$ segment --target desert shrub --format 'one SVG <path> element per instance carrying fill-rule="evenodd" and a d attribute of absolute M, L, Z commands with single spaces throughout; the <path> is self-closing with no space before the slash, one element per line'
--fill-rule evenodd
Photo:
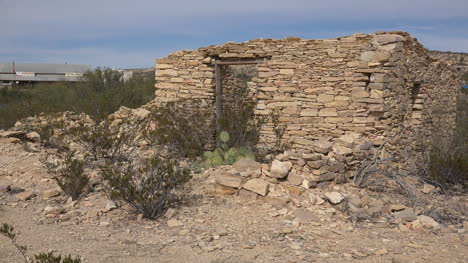
<path fill-rule="evenodd" d="M 64 256 L 60 254 L 56 255 L 52 252 L 47 252 L 49 253 L 42 253 L 34 255 L 34 260 L 31 262 L 36 263 L 81 263 L 81 259 L 79 256 L 75 258 L 70 255 Z"/>
<path fill-rule="evenodd" d="M 89 181 L 89 177 L 84 171 L 85 160 L 80 160 L 75 158 L 75 151 L 70 151 L 72 152 L 67 153 L 64 159 L 55 164 L 45 163 L 50 173 L 54 174 L 54 179 L 65 194 L 69 196 L 74 200 L 76 200 L 80 197 Z"/>
<path fill-rule="evenodd" d="M 10 239 L 10 240 L 21 255 L 24 259 L 26 263 L 33 262 L 31 263 L 81 263 L 81 259 L 79 256 L 73 257 L 70 255 L 66 256 L 62 256 L 61 254 L 56 255 L 52 252 L 35 254 L 32 262 L 27 255 L 26 256 L 27 247 L 17 243 L 17 235 L 14 231 L 14 227 L 4 222 L 0 228 L 0 234 L 1 234 Z"/>
<path fill-rule="evenodd" d="M 94 125 L 86 126 L 81 126 L 69 129 L 67 134 L 75 138 L 76 143 L 84 148 L 84 149 L 90 156 L 93 161 L 96 161 L 102 159 L 113 161 L 127 161 L 135 147 L 136 137 L 140 128 L 139 124 L 134 124 L 131 130 L 129 129 L 122 131 L 118 128 L 127 125 L 122 123 L 117 127 L 111 127 L 111 124 L 107 120 L 100 123 L 95 123 Z"/>
<path fill-rule="evenodd" d="M 48 83 L 38 84 L 31 86 L 21 86 L 15 85 L 11 87 L 4 87 L 0 88 L 0 129 L 5 129 L 13 126 L 15 122 L 24 118 L 42 113 L 48 113 L 68 111 L 73 111 L 79 113 L 85 113 L 89 115 L 94 119 L 101 120 L 122 106 L 133 108 L 138 107 L 150 101 L 154 98 L 154 74 L 143 75 L 139 75 L 124 82 L 121 73 L 115 70 L 98 68 L 94 71 L 90 71 L 84 74 L 81 82 L 72 83 L 68 82 Z"/>
<path fill-rule="evenodd" d="M 468 187 L 468 136 L 466 132 L 466 129 L 458 128 L 454 133 L 452 137 L 447 140 L 435 140 L 432 145 L 429 155 L 428 168 L 427 176 L 432 180 L 436 181 L 439 185 L 446 189 L 452 189 L 461 188 L 466 190 Z"/>
<path fill-rule="evenodd" d="M 183 101 L 169 102 L 164 104 L 151 112 L 148 118 L 149 126 L 154 126 L 154 129 L 147 129 L 144 136 L 155 145 L 163 146 L 170 153 L 178 157 L 182 157 L 192 159 L 202 155 L 204 151 L 214 141 L 212 134 L 214 130 L 214 122 L 213 115 L 209 108 L 200 100 L 181 100 Z"/>
<path fill-rule="evenodd" d="M 45 121 L 41 122 L 40 124 L 36 123 L 34 124 L 27 121 L 26 120 L 22 126 L 22 129 L 29 132 L 35 131 L 40 135 L 41 143 L 46 146 L 56 148 L 62 150 L 66 150 L 66 146 L 64 142 L 63 133 L 65 129 L 65 125 L 64 120 L 60 118 L 60 114 L 50 113 L 52 114 L 41 115 L 45 117 Z"/>
<path fill-rule="evenodd" d="M 290 145 L 289 143 L 284 140 L 284 136 L 286 132 L 287 128 L 286 124 L 280 121 L 280 114 L 279 110 L 273 110 L 269 117 L 273 125 L 273 130 L 275 137 L 275 141 L 274 145 L 273 152 L 277 153 L 281 153 L 288 149 Z"/>
<path fill-rule="evenodd" d="M 174 196 L 174 190 L 187 182 L 190 178 L 189 169 L 180 167 L 175 159 L 166 157 L 154 156 L 137 163 L 134 161 L 123 163 L 115 163 L 102 168 L 100 174 L 106 185 L 106 192 L 112 200 L 121 200 L 127 203 L 139 213 L 143 214 L 146 218 L 153 219 L 160 215 Z"/>

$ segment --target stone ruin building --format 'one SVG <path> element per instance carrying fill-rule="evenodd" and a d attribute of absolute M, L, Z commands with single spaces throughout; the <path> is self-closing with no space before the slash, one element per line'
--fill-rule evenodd
<path fill-rule="evenodd" d="M 454 69 L 442 61 L 432 58 L 427 50 L 406 32 L 378 32 L 374 34 L 360 34 L 334 39 L 309 40 L 292 37 L 277 40 L 269 39 L 257 39 L 241 43 L 229 42 L 223 45 L 206 47 L 195 50 L 178 51 L 156 61 L 156 104 L 183 99 L 201 99 L 213 111 L 213 118 L 218 118 L 229 99 L 226 94 L 234 94 L 232 80 L 236 66 L 243 65 L 255 75 L 248 83 L 252 97 L 256 102 L 255 114 L 270 114 L 274 109 L 280 113 L 280 119 L 287 127 L 284 139 L 291 142 L 291 150 L 278 158 L 292 162 L 295 173 L 307 175 L 315 182 L 335 179 L 346 171 L 352 172 L 355 154 L 364 140 L 374 147 L 385 145 L 381 155 L 394 157 L 396 165 L 403 169 L 410 165 L 414 155 L 420 154 L 418 143 L 429 143 L 435 135 L 440 139 L 449 134 L 456 124 L 456 98 L 459 91 L 460 79 Z M 272 122 L 262 126 L 262 141 L 266 146 L 274 141 Z"/>

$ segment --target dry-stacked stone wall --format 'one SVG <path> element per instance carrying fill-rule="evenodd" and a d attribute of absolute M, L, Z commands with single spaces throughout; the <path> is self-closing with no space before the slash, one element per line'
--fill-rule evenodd
<path fill-rule="evenodd" d="M 297 176 L 307 176 L 314 182 L 326 180 L 344 180 L 340 176 L 346 171 L 352 171 L 357 162 L 355 155 L 365 141 L 374 147 L 378 147 L 385 143 L 385 154 L 394 156 L 402 167 L 408 164 L 408 156 L 414 155 L 419 141 L 429 142 L 436 131 L 449 134 L 455 123 L 455 108 L 459 79 L 451 67 L 430 57 L 427 50 L 408 34 L 403 32 L 381 32 L 374 34 L 357 34 L 336 39 L 312 40 L 289 38 L 280 40 L 258 39 L 242 43 L 230 43 L 193 50 L 179 51 L 156 61 L 156 103 L 187 98 L 202 99 L 215 112 L 215 61 L 257 61 L 256 92 L 256 114 L 269 114 L 274 110 L 280 112 L 282 122 L 288 126 L 284 139 L 291 143 L 292 150 L 277 158 L 291 163 Z M 262 140 L 266 146 L 273 145 L 275 139 L 272 122 L 262 127 Z"/>

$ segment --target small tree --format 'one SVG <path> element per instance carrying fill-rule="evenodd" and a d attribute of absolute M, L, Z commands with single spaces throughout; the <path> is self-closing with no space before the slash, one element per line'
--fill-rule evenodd
<path fill-rule="evenodd" d="M 138 165 L 133 162 L 119 163 L 103 167 L 101 174 L 102 178 L 107 184 L 106 191 L 112 200 L 122 200 L 144 215 L 146 218 L 153 219 L 160 215 L 173 196 L 173 190 L 187 182 L 190 178 L 189 169 L 180 167 L 178 163 L 172 158 L 163 158 L 158 156 L 154 156 L 143 160 Z"/>

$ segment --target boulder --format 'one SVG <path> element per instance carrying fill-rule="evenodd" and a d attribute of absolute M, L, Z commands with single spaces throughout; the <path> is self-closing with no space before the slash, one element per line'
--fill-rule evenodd
<path fill-rule="evenodd" d="M 393 213 L 393 216 L 398 220 L 404 222 L 408 222 L 413 221 L 417 219 L 417 216 L 413 208 L 406 208 L 406 209 L 399 211 Z"/>
<path fill-rule="evenodd" d="M 209 188 L 209 193 L 211 194 L 223 196 L 226 195 L 230 195 L 234 194 L 237 190 L 234 188 L 218 184 L 214 184 L 210 190 Z"/>
<path fill-rule="evenodd" d="M 261 167 L 260 163 L 250 159 L 241 159 L 233 164 L 234 169 L 242 175 L 240 176 L 249 177 L 259 177 L 261 174 Z"/>
<path fill-rule="evenodd" d="M 391 57 L 391 53 L 387 51 L 382 51 L 378 50 L 380 51 L 365 51 L 361 54 L 360 58 L 362 61 L 371 62 L 385 62 L 389 61 L 390 57 Z"/>
<path fill-rule="evenodd" d="M 430 184 L 424 184 L 422 189 L 421 191 L 426 194 L 428 194 L 435 190 L 436 188 L 436 187 Z"/>
<path fill-rule="evenodd" d="M 29 140 L 33 141 L 34 142 L 40 142 L 40 135 L 36 132 L 30 132 L 26 134 L 26 138 Z"/>
<path fill-rule="evenodd" d="M 304 177 L 303 175 L 300 175 L 296 173 L 292 172 L 290 172 L 287 177 L 287 180 L 290 184 L 295 185 L 301 185 L 303 183 Z"/>
<path fill-rule="evenodd" d="M 424 228 L 437 229 L 439 228 L 439 224 L 432 218 L 428 216 L 424 215 L 420 215 L 419 217 L 418 215 L 418 221 L 419 219 L 420 223 Z"/>
<path fill-rule="evenodd" d="M 261 179 L 251 179 L 244 184 L 243 188 L 247 190 L 251 191 L 258 194 L 262 196 L 266 196 L 268 194 L 269 188 L 269 183 Z"/>
<path fill-rule="evenodd" d="M 46 190 L 42 192 L 42 198 L 47 199 L 58 196 L 60 195 L 60 191 L 57 189 L 52 189 L 50 190 Z"/>
<path fill-rule="evenodd" d="M 34 197 L 36 195 L 33 192 L 29 191 L 25 191 L 20 193 L 19 193 L 15 195 L 16 198 L 20 200 L 25 201 L 30 199 Z"/>
<path fill-rule="evenodd" d="M 330 203 L 335 205 L 340 203 L 344 200 L 345 196 L 342 194 L 338 192 L 328 192 L 324 194 L 326 198 Z"/>
<path fill-rule="evenodd" d="M 314 142 L 311 147 L 316 152 L 326 154 L 331 151 L 332 147 L 332 145 L 328 140 L 324 138 L 321 138 L 315 141 Z"/>
<path fill-rule="evenodd" d="M 240 188 L 243 184 L 245 181 L 245 179 L 244 178 L 240 176 L 236 176 L 226 172 L 220 172 L 215 175 L 215 182 L 220 185 L 226 186 L 234 188 Z"/>
<path fill-rule="evenodd" d="M 65 209 L 62 207 L 54 207 L 48 206 L 44 208 L 44 211 L 46 215 L 52 215 L 56 216 L 60 214 L 65 213 Z"/>
<path fill-rule="evenodd" d="M 403 41 L 405 40 L 405 37 L 395 34 L 384 34 L 380 35 L 377 35 L 372 38 L 371 43 L 375 46 L 385 45 Z"/>
<path fill-rule="evenodd" d="M 288 161 L 289 162 L 283 162 L 276 160 L 274 160 L 270 168 L 270 176 L 276 178 L 282 178 L 286 177 L 289 173 L 289 172 L 292 167 L 292 163 Z"/>

